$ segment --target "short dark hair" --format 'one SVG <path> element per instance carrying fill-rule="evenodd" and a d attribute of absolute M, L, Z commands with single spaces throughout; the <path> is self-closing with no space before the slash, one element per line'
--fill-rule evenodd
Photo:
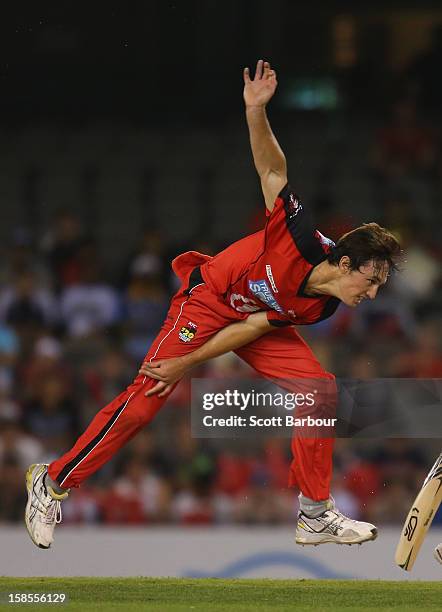
<path fill-rule="evenodd" d="M 390 271 L 397 269 L 397 263 L 401 253 L 401 247 L 398 240 L 391 232 L 375 223 L 371 222 L 356 228 L 340 237 L 336 244 L 329 252 L 327 258 L 328 262 L 333 265 L 338 265 L 343 256 L 348 256 L 350 260 L 350 268 L 353 270 L 359 270 L 359 268 L 370 261 L 377 263 L 387 262 Z"/>

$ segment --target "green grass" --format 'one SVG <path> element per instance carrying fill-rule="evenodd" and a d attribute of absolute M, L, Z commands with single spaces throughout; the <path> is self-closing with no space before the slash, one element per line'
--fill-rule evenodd
<path fill-rule="evenodd" d="M 148 610 L 157 612 L 210 611 L 254 612 L 262 610 L 283 611 L 372 611 L 393 611 L 442 610 L 442 583 L 434 582 L 333 581 L 329 580 L 279 580 L 257 579 L 252 580 L 196 579 L 108 578 L 0 578 L 0 591 L 3 595 L 8 592 L 63 592 L 69 595 L 69 603 L 61 605 L 16 605 L 0 605 L 0 610 L 37 610 L 50 609 L 93 611 L 109 610 L 130 611 Z"/>

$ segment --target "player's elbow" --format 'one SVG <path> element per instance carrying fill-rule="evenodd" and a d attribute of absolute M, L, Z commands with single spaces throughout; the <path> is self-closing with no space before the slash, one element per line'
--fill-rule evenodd
<path fill-rule="evenodd" d="M 279 178 L 283 178 L 287 176 L 287 165 L 286 160 L 284 155 L 280 155 L 282 156 L 274 160 L 269 164 L 258 169 L 258 173 L 260 177 L 261 181 L 271 181 L 276 180 Z"/>
<path fill-rule="evenodd" d="M 267 208 L 272 211 L 276 198 L 287 183 L 287 173 L 285 170 L 280 172 L 269 172 L 262 176 L 261 177 L 261 185 Z"/>
<path fill-rule="evenodd" d="M 257 333 L 263 334 L 273 329 L 268 320 L 266 312 L 258 312 L 252 314 L 248 316 L 246 320 L 245 319 L 246 324 L 253 328 Z"/>

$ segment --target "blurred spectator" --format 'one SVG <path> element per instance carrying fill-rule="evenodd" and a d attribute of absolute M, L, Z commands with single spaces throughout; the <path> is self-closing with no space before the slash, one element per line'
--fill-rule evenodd
<path fill-rule="evenodd" d="M 392 289 L 400 297 L 401 301 L 406 301 L 411 304 L 417 301 L 432 297 L 436 289 L 441 277 L 441 267 L 436 254 L 431 251 L 431 243 L 426 237 L 422 227 L 414 223 L 413 231 L 408 234 L 407 239 L 403 240 L 404 256 L 405 261 L 401 266 L 401 273 L 393 275 Z"/>
<path fill-rule="evenodd" d="M 293 492 L 288 491 L 282 492 L 274 491 L 266 487 L 265 482 L 255 478 L 251 483 L 244 496 L 236 500 L 235 510 L 232 518 L 237 522 L 252 525 L 264 525 L 289 524 L 295 521 L 296 514 L 295 510 L 296 504 L 296 498 Z"/>
<path fill-rule="evenodd" d="M 17 401 L 13 397 L 13 393 L 14 389 L 12 380 L 4 370 L 0 370 L 0 420 L 3 419 L 14 422 L 19 420 L 21 415 L 21 409 Z"/>
<path fill-rule="evenodd" d="M 110 348 L 101 355 L 98 363 L 86 368 L 84 373 L 84 377 L 89 397 L 92 401 L 96 410 L 98 406 L 103 406 L 108 403 L 125 388 L 136 374 L 127 362 L 123 353 L 114 348 Z"/>
<path fill-rule="evenodd" d="M 263 457 L 269 477 L 269 483 L 272 488 L 277 489 L 283 489 L 287 488 L 288 480 L 288 472 L 291 461 L 290 450 L 290 444 L 288 440 L 277 438 L 270 438 L 267 440 L 263 441 Z"/>
<path fill-rule="evenodd" d="M 366 504 L 358 498 L 347 485 L 347 479 L 341 475 L 337 470 L 333 477 L 332 491 L 333 489 L 333 497 L 337 507 L 345 514 L 353 517 L 356 521 L 365 515 L 363 509 Z M 375 491 L 371 491 L 371 494 L 375 494 Z"/>
<path fill-rule="evenodd" d="M 150 465 L 155 472 L 161 476 L 166 476 L 170 475 L 170 465 L 167 459 L 168 451 L 168 438 L 166 444 L 166 448 L 161 448 L 158 432 L 153 431 L 153 427 L 149 427 L 142 430 L 127 446 L 127 452 L 133 457 L 138 459 L 146 465 Z"/>
<path fill-rule="evenodd" d="M 37 285 L 33 275 L 28 269 L 15 277 L 12 285 L 5 287 L 0 293 L 0 319 L 13 327 L 19 335 L 23 335 L 27 337 L 30 333 L 47 326 L 53 325 L 57 319 L 57 306 L 54 297 L 49 290 Z"/>
<path fill-rule="evenodd" d="M 173 520 L 181 524 L 192 525 L 201 525 L 214 523 L 216 514 L 214 500 L 208 491 L 194 483 L 190 483 L 180 487 L 174 496 L 171 505 L 171 515 Z"/>
<path fill-rule="evenodd" d="M 442 362 L 441 333 L 441 326 L 440 322 L 433 320 L 429 320 L 419 325 L 414 341 L 409 343 L 406 349 L 395 357 L 391 366 L 391 375 L 398 377 L 425 378 L 442 378 Z"/>
<path fill-rule="evenodd" d="M 156 474 L 150 466 L 137 457 L 128 456 L 122 466 L 121 473 L 114 482 L 108 492 L 104 494 L 102 501 L 102 510 L 104 522 L 108 524 L 134 524 L 167 520 L 170 494 L 170 490 L 167 482 Z"/>
<path fill-rule="evenodd" d="M 16 458 L 10 455 L 5 455 L 0 464 L 0 490 L 2 491 L 0 509 L 0 523 L 6 521 L 8 522 L 17 520 L 17 516 L 21 516 L 26 503 L 26 491 L 23 485 L 23 471 Z"/>
<path fill-rule="evenodd" d="M 14 370 L 17 360 L 20 346 L 18 338 L 14 331 L 10 328 L 0 323 L 0 385 L 3 389 L 5 386 L 12 387 L 14 380 Z"/>
<path fill-rule="evenodd" d="M 422 451 L 414 440 L 392 439 L 388 439 L 384 443 L 373 456 L 374 462 L 381 472 L 383 481 L 388 485 L 393 482 L 402 483 L 406 486 L 413 486 L 413 476 L 420 471 L 426 472 L 426 462 Z"/>
<path fill-rule="evenodd" d="M 349 365 L 348 373 L 348 377 L 352 379 L 363 380 L 368 380 L 377 378 L 380 375 L 377 361 L 373 355 L 367 352 L 360 346 L 353 356 Z"/>
<path fill-rule="evenodd" d="M 39 394 L 41 384 L 44 384 L 47 377 L 58 378 L 67 392 L 71 392 L 73 383 L 72 380 L 72 373 L 70 369 L 63 359 L 63 346 L 57 339 L 51 336 L 42 336 L 35 342 L 32 353 L 18 369 L 20 380 L 22 384 L 22 396 L 29 397 L 34 397 Z"/>
<path fill-rule="evenodd" d="M 229 510 L 230 518 L 240 522 L 269 524 L 293 521 L 295 516 L 295 493 L 287 488 L 289 463 L 288 452 L 289 445 L 287 441 L 274 438 L 265 441 L 260 453 L 255 449 L 253 456 L 228 452 L 221 452 L 218 458 L 215 491 L 224 495 L 225 514 Z M 230 498 L 230 507 L 225 504 Z"/>
<path fill-rule="evenodd" d="M 132 276 L 129 282 L 124 300 L 124 314 L 126 333 L 126 350 L 131 357 L 138 362 L 143 358 L 162 325 L 168 310 L 169 301 L 161 280 L 158 275 L 146 275 L 138 273 Z"/>
<path fill-rule="evenodd" d="M 96 523 L 102 521 L 102 515 L 101 511 L 102 505 L 102 492 L 88 483 L 77 489 L 74 495 L 69 496 L 67 500 L 63 503 L 63 522 L 68 524 L 91 523 Z"/>
<path fill-rule="evenodd" d="M 211 490 L 216 474 L 216 468 L 213 456 L 213 452 L 199 446 L 196 440 L 192 438 L 188 427 L 181 427 L 175 442 L 175 446 L 169 459 L 173 461 L 174 482 L 178 489 L 189 489 L 202 494 Z"/>
<path fill-rule="evenodd" d="M 215 489 L 220 492 L 233 496 L 244 492 L 247 488 L 251 475 L 252 468 L 249 459 L 241 455 L 226 451 L 222 451 L 218 453 L 217 464 L 217 470 L 215 482 Z"/>
<path fill-rule="evenodd" d="M 365 515 L 366 509 L 370 502 L 377 499 L 382 487 L 382 472 L 379 466 L 376 465 L 364 458 L 357 458 L 349 465 L 345 469 L 341 479 L 339 479 L 341 489 L 344 485 L 346 489 L 358 503 L 361 509 L 360 513 L 355 514 Z"/>
<path fill-rule="evenodd" d="M 171 511 L 174 520 L 187 524 L 201 524 L 213 522 L 215 518 L 215 509 L 212 496 L 213 485 L 216 472 L 216 466 L 212 452 L 205 448 L 195 439 L 191 436 L 188 420 L 178 422 L 175 432 L 175 444 L 169 455 L 170 466 L 173 471 L 173 482 L 175 486 L 175 493 L 172 503 Z"/>
<path fill-rule="evenodd" d="M 62 320 L 70 336 L 87 336 L 108 328 L 117 323 L 121 314 L 119 297 L 115 289 L 101 279 L 96 249 L 94 243 L 87 243 L 82 246 L 77 258 L 82 264 L 77 283 L 63 289 L 60 298 L 60 303 Z"/>
<path fill-rule="evenodd" d="M 46 450 L 41 442 L 34 436 L 29 435 L 23 432 L 18 423 L 18 419 L 5 419 L 3 416 L 0 420 L 0 464 L 5 461 L 7 457 L 13 457 L 15 462 L 23 471 L 27 469 L 30 464 L 42 461 L 46 454 Z"/>
<path fill-rule="evenodd" d="M 64 452 L 70 447 L 78 432 L 78 422 L 77 409 L 68 390 L 65 386 L 63 380 L 57 376 L 50 374 L 42 380 L 35 397 L 26 402 L 23 409 L 23 423 L 27 431 L 44 442 L 46 450 L 51 457 Z"/>
<path fill-rule="evenodd" d="M 393 481 L 383 489 L 382 495 L 379 495 L 373 498 L 372 502 L 369 506 L 367 514 L 365 515 L 367 519 L 376 523 L 382 522 L 384 524 L 401 524 L 408 513 L 415 497 L 417 489 L 411 492 L 403 483 Z"/>
<path fill-rule="evenodd" d="M 51 271 L 45 261 L 40 257 L 33 247 L 33 237 L 31 231 L 27 227 L 18 226 L 13 229 L 11 233 L 11 242 L 7 246 L 3 255 L 0 259 L 0 286 L 4 286 L 23 273 L 29 271 L 35 279 L 38 287 L 51 288 L 53 283 Z"/>
<path fill-rule="evenodd" d="M 160 233 L 152 229 L 146 229 L 143 234 L 137 249 L 130 257 L 125 266 L 122 282 L 123 287 L 127 287 L 133 278 L 149 278 L 164 279 L 169 270 L 169 262 L 165 261 L 164 250 L 164 243 Z M 167 286 L 163 284 L 163 289 Z"/>
<path fill-rule="evenodd" d="M 350 333 L 357 339 L 362 340 L 366 338 L 368 342 L 373 342 L 381 340 L 393 339 L 400 340 L 407 337 L 413 333 L 415 326 L 414 316 L 409 303 L 405 300 L 399 300 L 392 284 L 388 284 L 384 287 L 380 288 L 375 301 L 364 301 L 357 309 L 352 312 L 352 321 L 350 327 Z"/>
<path fill-rule="evenodd" d="M 43 237 L 42 244 L 42 250 L 46 255 L 51 266 L 55 278 L 56 288 L 59 290 L 63 287 L 80 282 L 80 278 L 83 271 L 84 262 L 80 261 L 79 254 L 85 238 L 78 218 L 73 212 L 67 211 L 61 211 L 54 220 L 54 225 L 46 233 Z"/>

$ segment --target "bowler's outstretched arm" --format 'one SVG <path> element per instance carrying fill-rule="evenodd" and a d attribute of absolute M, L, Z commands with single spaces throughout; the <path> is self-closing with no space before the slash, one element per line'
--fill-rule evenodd
<path fill-rule="evenodd" d="M 287 169 L 285 156 L 271 129 L 266 112 L 266 105 L 273 96 L 277 86 L 276 74 L 267 61 L 259 60 L 257 64 L 254 79 L 250 78 L 249 68 L 244 68 L 244 99 L 246 107 L 246 117 L 249 130 L 251 148 L 256 169 L 259 175 L 267 209 L 272 212 L 275 199 L 287 182 Z"/>

